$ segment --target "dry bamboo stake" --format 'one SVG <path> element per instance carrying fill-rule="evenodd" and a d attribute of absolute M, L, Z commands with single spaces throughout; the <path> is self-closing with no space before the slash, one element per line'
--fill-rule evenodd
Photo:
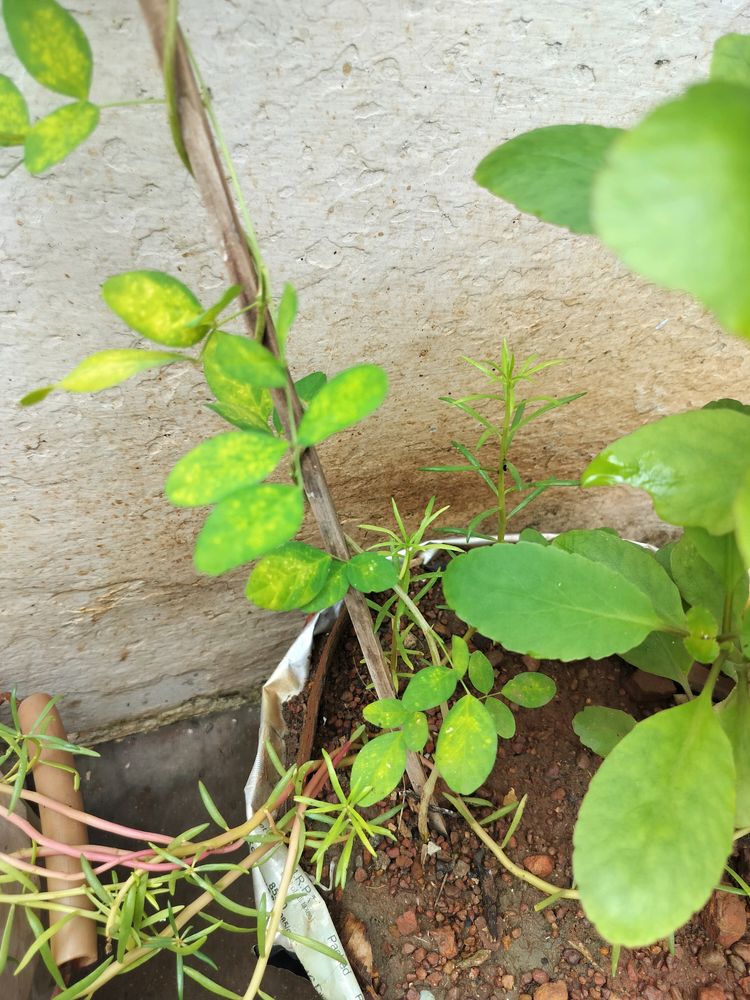
<path fill-rule="evenodd" d="M 232 281 L 243 288 L 244 305 L 248 306 L 257 299 L 259 280 L 225 175 L 202 100 L 200 88 L 191 67 L 182 35 L 178 29 L 174 57 L 174 79 L 182 136 L 193 174 L 208 214 L 218 229 L 225 253 L 226 266 Z M 303 485 L 326 549 L 335 557 L 344 560 L 349 558 L 347 543 L 315 448 L 308 448 L 301 457 Z M 346 598 L 346 605 L 378 697 L 386 698 L 395 696 L 391 678 L 380 643 L 373 630 L 370 612 L 363 595 L 351 589 Z M 163 61 L 167 6 L 166 0 L 139 0 L 144 18 L 152 37 L 159 61 Z M 410 751 L 407 762 L 407 772 L 414 791 L 421 792 L 425 782 L 425 775 L 417 755 Z M 264 344 L 278 357 L 279 353 L 272 316 L 266 311 Z M 274 403 L 283 423 L 288 426 L 286 396 L 284 390 L 272 390 Z M 293 382 L 288 375 L 290 396 L 295 422 L 303 412 Z M 254 336 L 255 310 L 243 314 L 248 334 Z"/>
<path fill-rule="evenodd" d="M 81 969 L 97 961 L 96 925 L 91 919 L 76 916 L 52 937 L 51 946 L 53 956 L 59 968 Z M 38 793 L 79 811 L 83 810 L 82 794 L 74 788 L 72 774 L 48 765 L 52 762 L 70 767 L 74 766 L 74 758 L 67 752 L 45 748 L 40 751 L 39 762 L 32 768 L 32 776 Z M 42 805 L 40 809 L 40 823 L 44 835 L 62 844 L 83 845 L 88 842 L 86 826 L 78 820 L 60 814 Z M 33 734 L 36 721 L 51 699 L 48 694 L 35 694 L 20 702 L 18 709 L 21 730 L 27 734 Z M 84 878 L 79 860 L 70 856 L 54 855 L 45 858 L 46 870 L 79 875 L 81 884 Z M 67 736 L 57 709 L 53 708 L 45 719 L 42 732 L 66 740 Z M 52 891 L 76 888 L 76 883 L 69 880 L 47 877 L 47 888 Z M 79 894 L 68 898 L 61 898 L 60 903 L 83 909 L 92 909 L 90 902 Z"/>

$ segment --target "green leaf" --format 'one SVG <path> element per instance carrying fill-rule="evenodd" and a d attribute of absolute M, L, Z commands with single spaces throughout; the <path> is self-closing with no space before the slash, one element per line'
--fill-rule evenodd
<path fill-rule="evenodd" d="M 431 666 L 419 670 L 410 680 L 402 696 L 402 701 L 405 708 L 414 711 L 421 711 L 430 709 L 446 701 L 454 694 L 458 681 L 458 677 L 455 671 L 441 666 Z"/>
<path fill-rule="evenodd" d="M 535 672 L 526 672 L 518 675 L 507 682 L 500 691 L 503 696 L 514 703 L 526 708 L 538 708 L 547 704 L 556 694 L 556 685 L 554 680 L 546 674 Z"/>
<path fill-rule="evenodd" d="M 574 835 L 573 873 L 586 915 L 607 940 L 630 948 L 649 945 L 670 934 L 706 903 L 719 879 L 732 846 L 735 805 L 735 773 L 731 746 L 708 702 L 702 698 L 661 712 L 638 724 L 611 752 L 593 778 L 581 807 Z"/>
<path fill-rule="evenodd" d="M 750 335 L 750 284 L 742 279 L 750 263 L 750 228 L 741 222 L 750 214 L 750 193 L 745 182 L 750 168 L 750 146 L 744 139 L 750 129 L 750 103 L 745 86 L 716 81 L 694 86 L 678 98 L 659 107 L 613 144 L 605 166 L 594 182 L 592 213 L 596 232 L 630 267 L 661 285 L 690 292 L 713 311 L 726 330 L 746 336 Z"/>
<path fill-rule="evenodd" d="M 394 588 L 398 583 L 398 573 L 396 567 L 392 561 L 384 555 L 372 552 L 363 552 L 354 556 L 349 560 L 346 571 L 350 585 L 355 589 L 364 593 L 379 592 Z"/>
<path fill-rule="evenodd" d="M 214 335 L 217 361 L 222 368 L 231 372 L 233 377 L 243 382 L 260 388 L 277 387 L 283 388 L 286 384 L 286 371 L 282 363 L 266 348 L 256 341 L 240 336 L 217 331 Z"/>
<path fill-rule="evenodd" d="M 627 713 L 617 709 L 598 706 L 590 706 L 575 714 L 573 721 L 573 730 L 584 745 L 603 758 L 606 758 L 611 751 L 636 725 L 635 719 Z"/>
<path fill-rule="evenodd" d="M 215 304 L 190 322 L 190 326 L 210 327 L 214 325 L 219 315 L 225 310 L 227 306 L 239 296 L 242 292 L 242 287 L 238 283 L 229 287 Z"/>
<path fill-rule="evenodd" d="M 259 431 L 237 431 L 220 434 L 203 442 L 180 459 L 169 474 L 165 486 L 165 492 L 170 502 L 179 507 L 189 507 L 213 504 L 241 488 L 259 483 L 275 469 L 288 449 L 288 442 Z"/>
<path fill-rule="evenodd" d="M 743 655 L 749 659 L 750 659 L 750 612 L 746 611 L 741 623 L 740 636 L 740 645 Z"/>
<path fill-rule="evenodd" d="M 328 572 L 327 578 L 323 586 L 310 602 L 303 605 L 298 609 L 306 613 L 311 613 L 323 610 L 336 604 L 344 598 L 349 588 L 349 584 L 346 569 L 346 564 L 336 559 L 332 559 Z"/>
<path fill-rule="evenodd" d="M 92 74 L 92 54 L 88 40 L 76 20 L 54 0 L 3 0 L 3 14 L 10 41 L 20 61 L 32 77 L 49 90 L 82 100 L 88 97 Z"/>
<path fill-rule="evenodd" d="M 531 543 L 539 544 L 543 546 L 546 546 L 551 543 L 544 537 L 543 533 L 533 528 L 524 528 L 519 535 L 519 540 Z"/>
<path fill-rule="evenodd" d="M 468 673 L 470 681 L 475 688 L 482 693 L 486 694 L 490 692 L 494 684 L 494 671 L 488 659 L 484 653 L 479 650 L 475 650 L 470 657 L 468 667 Z"/>
<path fill-rule="evenodd" d="M 732 533 L 721 535 L 712 535 L 702 528 L 687 528 L 672 550 L 670 559 L 673 578 L 686 602 L 692 605 L 701 605 L 709 610 L 718 621 L 723 619 L 726 596 L 732 597 L 733 619 L 737 620 L 746 601 L 748 592 L 748 579 Z"/>
<path fill-rule="evenodd" d="M 153 341 L 173 347 L 188 347 L 200 341 L 207 331 L 203 326 L 194 327 L 191 322 L 203 314 L 203 308 L 198 300 L 182 282 L 162 272 L 150 270 L 137 270 L 110 277 L 102 284 L 102 295 L 107 305 L 135 331 Z"/>
<path fill-rule="evenodd" d="M 402 733 L 398 731 L 380 735 L 369 741 L 357 754 L 351 772 L 351 790 L 371 787 L 371 791 L 358 801 L 358 805 L 364 807 L 373 805 L 388 796 L 401 780 L 406 766 L 406 749 Z"/>
<path fill-rule="evenodd" d="M 593 232 L 590 216 L 590 200 L 592 183 L 613 140 L 621 133 L 620 129 L 585 124 L 548 126 L 522 134 L 501 145 L 481 161 L 474 176 L 476 182 L 494 194 L 510 202 L 521 210 L 548 222 L 563 226 L 580 233 Z"/>
<path fill-rule="evenodd" d="M 402 731 L 405 744 L 408 750 L 418 752 L 422 751 L 429 737 L 429 729 L 426 716 L 421 712 L 412 712 L 406 719 L 403 724 Z"/>
<path fill-rule="evenodd" d="M 734 525 L 733 501 L 744 483 L 750 446 L 750 417 L 727 409 L 690 411 L 666 417 L 644 426 L 615 442 L 599 454 L 582 474 L 582 486 L 628 485 L 645 490 L 651 496 L 656 513 L 669 523 L 684 526 L 700 526 L 715 534 L 724 534 L 732 530 Z"/>
<path fill-rule="evenodd" d="M 328 381 L 314 396 L 300 422 L 298 430 L 298 443 L 304 447 L 311 446 L 360 421 L 378 408 L 386 397 L 388 384 L 385 372 L 375 365 L 363 364 L 343 371 Z"/>
<path fill-rule="evenodd" d="M 750 825 L 750 698 L 748 694 L 747 666 L 739 674 L 738 683 L 727 698 L 716 707 L 717 717 L 731 744 L 736 770 L 736 798 L 735 827 L 741 829 Z"/>
<path fill-rule="evenodd" d="M 305 403 L 309 403 L 310 401 L 327 381 L 327 377 L 323 372 L 313 371 L 295 382 L 295 389 L 300 400 Z M 279 434 L 283 432 L 283 426 L 280 418 L 276 409 L 273 409 L 273 425 Z"/>
<path fill-rule="evenodd" d="M 244 429 L 256 429 L 268 432 L 268 422 L 272 409 L 270 395 L 267 390 L 249 384 L 238 378 L 232 368 L 220 363 L 217 354 L 217 349 L 219 341 L 217 333 L 213 333 L 206 342 L 202 355 L 205 377 L 210 389 L 219 402 L 213 408 L 227 421 Z"/>
<path fill-rule="evenodd" d="M 116 349 L 100 351 L 83 360 L 76 368 L 50 389 L 57 388 L 76 393 L 97 392 L 119 384 L 144 371 L 187 360 L 180 354 L 132 349 Z M 22 405 L 31 405 L 27 400 L 34 394 L 30 394 L 22 400 Z M 48 394 L 46 390 L 36 390 L 37 394 L 42 393 L 41 399 Z"/>
<path fill-rule="evenodd" d="M 241 996 L 233 991 L 226 988 L 215 982 L 198 970 L 186 965 L 184 967 L 184 974 L 195 981 L 202 987 L 211 993 L 227 1000 L 242 1000 Z"/>
<path fill-rule="evenodd" d="M 26 407 L 34 405 L 44 400 L 57 386 L 53 384 L 33 390 L 24 396 L 20 401 L 19 405 Z"/>
<path fill-rule="evenodd" d="M 259 607 L 279 611 L 289 611 L 306 604 L 313 599 L 325 583 L 332 557 L 319 549 L 300 542 L 290 542 L 263 558 L 252 571 L 246 587 L 246 597 Z"/>
<path fill-rule="evenodd" d="M 23 145 L 30 123 L 27 104 L 22 94 L 10 78 L 0 73 L 0 147 Z"/>
<path fill-rule="evenodd" d="M 516 729 L 516 722 L 515 717 L 507 705 L 495 698 L 489 698 L 483 703 L 493 722 L 496 731 L 499 736 L 506 739 L 510 739 L 515 735 Z"/>
<path fill-rule="evenodd" d="M 608 567 L 555 547 L 520 542 L 475 549 L 452 560 L 446 568 L 443 580 L 444 594 L 448 605 L 466 622 L 509 649 L 541 658 L 568 660 L 590 657 L 596 659 L 632 648 L 663 624 L 642 592 L 632 583 Z"/>
<path fill-rule="evenodd" d="M 699 662 L 706 664 L 714 663 L 719 654 L 719 645 L 716 639 L 718 632 L 718 623 L 715 617 L 708 609 L 696 606 L 689 609 L 687 613 L 687 619 L 690 635 L 684 638 L 684 644 L 689 653 Z"/>
<path fill-rule="evenodd" d="M 283 354 L 287 340 L 297 314 L 298 306 L 297 294 L 293 286 L 287 283 L 284 288 L 279 302 L 275 327 L 277 340 Z"/>
<path fill-rule="evenodd" d="M 735 532 L 736 542 L 746 569 L 750 569 L 750 471 L 742 481 L 735 495 L 733 507 L 733 516 L 735 524 Z"/>
<path fill-rule="evenodd" d="M 409 713 L 397 698 L 385 698 L 364 707 L 363 712 L 364 718 L 373 725 L 387 729 L 400 727 Z"/>
<path fill-rule="evenodd" d="M 90 135 L 99 122 L 100 112 L 97 106 L 88 102 L 79 102 L 74 104 L 64 105 L 31 126 L 26 135 L 24 143 L 24 162 L 29 172 L 35 175 L 40 174 L 66 157 Z"/>
<path fill-rule="evenodd" d="M 209 515 L 196 541 L 194 559 L 197 570 L 212 575 L 218 575 L 268 553 L 289 540 L 298 530 L 303 520 L 304 506 L 301 492 L 297 487 L 277 484 L 263 484 L 239 490 L 221 501 Z"/>
<path fill-rule="evenodd" d="M 200 797 L 207 812 L 216 825 L 225 830 L 229 830 L 229 826 L 216 805 L 208 790 L 201 780 L 198 784 Z"/>
<path fill-rule="evenodd" d="M 471 695 L 464 695 L 449 711 L 441 727 L 436 747 L 435 764 L 451 789 L 461 794 L 471 794 L 485 781 L 494 766 L 497 750 L 497 733 L 493 719 L 482 703 Z"/>
<path fill-rule="evenodd" d="M 636 647 L 620 654 L 626 662 L 649 673 L 683 683 L 687 676 L 692 665 L 693 658 L 687 651 L 680 637 L 663 632 L 653 632 Z"/>
<path fill-rule="evenodd" d="M 710 69 L 710 79 L 750 87 L 750 36 L 734 33 L 730 33 L 719 38 L 714 45 Z"/>
<path fill-rule="evenodd" d="M 743 414 L 750 416 L 750 405 L 749 405 L 730 397 L 724 397 L 710 401 L 703 406 L 702 409 L 730 409 Z"/>
<path fill-rule="evenodd" d="M 465 639 L 457 635 L 453 635 L 451 639 L 451 661 L 453 669 L 458 673 L 459 677 L 463 677 L 469 665 L 470 657 L 469 647 Z"/>

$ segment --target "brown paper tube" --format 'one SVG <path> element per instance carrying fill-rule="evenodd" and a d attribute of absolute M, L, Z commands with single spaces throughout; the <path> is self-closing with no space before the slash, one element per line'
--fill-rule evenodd
<path fill-rule="evenodd" d="M 86 917 L 76 917 L 53 936 L 51 943 L 52 954 L 58 966 L 78 969 L 93 964 L 97 959 L 96 924 Z M 39 760 L 31 772 L 37 791 L 49 798 L 81 811 L 84 807 L 81 792 L 75 790 L 72 775 L 45 762 L 75 766 L 72 754 L 63 751 L 43 748 Z M 62 844 L 83 845 L 88 843 L 87 827 L 80 822 L 61 815 L 47 807 L 40 806 L 40 821 L 42 832 Z M 18 707 L 19 718 L 22 731 L 27 734 L 33 733 L 36 721 L 52 698 L 46 694 L 35 694 L 23 700 Z M 46 868 L 50 871 L 78 874 L 84 879 L 79 861 L 72 857 L 58 855 L 45 858 Z M 63 739 L 68 739 L 59 714 L 54 707 L 43 722 L 40 732 Z M 47 880 L 49 890 L 56 891 L 75 887 L 77 883 L 58 879 L 50 876 Z M 60 900 L 65 904 L 91 910 L 87 898 L 78 896 Z"/>

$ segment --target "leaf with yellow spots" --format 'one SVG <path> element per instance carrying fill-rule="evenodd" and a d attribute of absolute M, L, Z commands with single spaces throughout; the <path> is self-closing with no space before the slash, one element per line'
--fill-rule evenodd
<path fill-rule="evenodd" d="M 298 432 L 298 443 L 303 446 L 313 445 L 354 424 L 374 411 L 383 401 L 387 393 L 387 378 L 385 373 L 378 365 L 362 364 L 341 372 L 324 385 L 315 395 L 300 422 Z"/>
<path fill-rule="evenodd" d="M 270 552 L 291 539 L 301 525 L 304 513 L 304 504 L 301 490 L 293 485 L 262 484 L 242 489 L 221 501 L 209 515 L 196 542 L 194 560 L 197 569 L 209 575 L 218 575 Z"/>
<path fill-rule="evenodd" d="M 83 142 L 97 126 L 100 116 L 99 107 L 86 101 L 62 106 L 52 113 L 36 122 L 27 132 L 24 145 L 24 162 L 29 172 L 35 175 L 43 172 L 65 158 Z"/>
<path fill-rule="evenodd" d="M 192 321 L 203 314 L 203 307 L 190 290 L 180 281 L 162 272 L 149 270 L 137 270 L 114 276 L 106 280 L 102 287 L 102 295 L 108 306 L 134 330 L 152 341 L 174 347 L 187 347 L 199 342 L 208 330 L 205 326 L 191 326 Z"/>
<path fill-rule="evenodd" d="M 165 492 L 170 502 L 179 507 L 191 507 L 216 503 L 237 490 L 260 482 L 275 469 L 288 448 L 286 441 L 258 431 L 237 431 L 220 434 L 202 443 L 183 457 L 171 471 L 165 485 Z"/>
<path fill-rule="evenodd" d="M 218 403 L 208 405 L 230 423 L 245 429 L 253 428 L 268 432 L 268 423 L 272 408 L 271 398 L 267 390 L 250 384 L 238 378 L 232 367 L 219 360 L 217 350 L 219 342 L 219 335 L 215 333 L 208 338 L 202 354 L 205 378 Z"/>
<path fill-rule="evenodd" d="M 259 607 L 279 611 L 289 611 L 300 607 L 312 600 L 325 584 L 332 558 L 328 554 L 319 549 L 300 542 L 289 542 L 260 560 L 250 575 L 246 589 L 246 597 Z"/>
<path fill-rule="evenodd" d="M 93 66 L 91 49 L 87 38 L 77 21 L 55 0 L 3 0 L 3 15 L 10 40 L 20 61 L 33 78 L 50 90 L 85 101 L 89 94 Z"/>
<path fill-rule="evenodd" d="M 18 145 L 23 145 L 27 133 L 29 129 L 29 115 L 27 105 L 23 96 L 11 79 L 4 75 L 0 74 L 0 146 L 4 147 Z"/>
<path fill-rule="evenodd" d="M 441 774 L 450 787 L 461 794 L 471 794 L 485 781 L 494 766 L 497 752 L 497 732 L 492 718 L 482 703 L 471 695 L 465 695 L 450 709 L 443 722 L 436 747 L 435 762 Z"/>
<path fill-rule="evenodd" d="M 286 371 L 282 363 L 266 348 L 256 341 L 240 336 L 218 331 L 215 334 L 217 359 L 223 368 L 242 381 L 262 388 L 271 387 L 283 388 L 287 381 Z"/>

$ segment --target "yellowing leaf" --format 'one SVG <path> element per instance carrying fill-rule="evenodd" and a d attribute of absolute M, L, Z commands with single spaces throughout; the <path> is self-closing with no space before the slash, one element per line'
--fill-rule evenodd
<path fill-rule="evenodd" d="M 441 727 L 436 747 L 435 764 L 451 789 L 462 794 L 471 794 L 485 781 L 494 765 L 497 751 L 497 734 L 494 720 L 481 702 L 471 695 L 465 695 L 449 711 Z"/>
<path fill-rule="evenodd" d="M 0 146 L 22 145 L 28 131 L 29 123 L 28 109 L 24 97 L 9 77 L 0 74 Z"/>
<path fill-rule="evenodd" d="M 266 348 L 259 343 L 245 337 L 217 331 L 214 335 L 216 355 L 219 364 L 235 378 L 258 387 L 282 387 L 286 385 L 286 370 L 279 360 Z"/>
<path fill-rule="evenodd" d="M 206 342 L 202 355 L 205 378 L 218 403 L 210 406 L 230 423 L 245 429 L 253 428 L 267 431 L 269 418 L 272 410 L 270 395 L 267 390 L 245 382 L 238 378 L 232 368 L 218 358 L 219 334 L 213 333 Z"/>
<path fill-rule="evenodd" d="M 58 387 L 67 391 L 80 393 L 95 392 L 114 386 L 145 370 L 157 368 L 185 360 L 184 356 L 178 354 L 134 349 L 117 349 L 98 352 L 85 359 L 71 372 L 58 383 Z"/>
<path fill-rule="evenodd" d="M 102 295 L 108 306 L 134 330 L 152 341 L 174 347 L 188 347 L 200 341 L 207 331 L 203 326 L 193 327 L 190 322 L 203 314 L 203 309 L 199 301 L 182 282 L 162 272 L 149 270 L 137 270 L 110 277 L 102 285 Z"/>
<path fill-rule="evenodd" d="M 88 98 L 92 73 L 92 55 L 88 40 L 76 20 L 55 0 L 3 0 L 3 15 L 10 40 L 19 59 L 31 76 L 48 89 L 81 100 Z"/>
<path fill-rule="evenodd" d="M 99 122 L 99 107 L 88 102 L 79 102 L 74 104 L 65 105 L 35 123 L 27 132 L 24 145 L 24 163 L 31 174 L 40 174 L 66 157 L 89 136 Z"/>
<path fill-rule="evenodd" d="M 274 470 L 288 448 L 287 442 L 260 431 L 236 431 L 218 435 L 203 442 L 183 457 L 173 468 L 166 481 L 165 492 L 168 498 L 175 506 L 190 507 L 215 503 L 239 489 L 259 483 Z"/>
<path fill-rule="evenodd" d="M 357 803 L 364 807 L 375 804 L 389 795 L 400 781 L 406 767 L 406 748 L 402 733 L 398 731 L 380 735 L 369 741 L 357 754 L 351 772 L 351 787 L 354 792 L 370 786 L 371 790 Z"/>
<path fill-rule="evenodd" d="M 305 447 L 315 444 L 356 423 L 375 410 L 383 401 L 387 393 L 387 378 L 383 369 L 373 365 L 359 365 L 339 373 L 323 385 L 311 401 L 299 424 L 298 433 L 298 443 Z"/>
<path fill-rule="evenodd" d="M 298 542 L 289 542 L 260 560 L 250 575 L 246 589 L 246 597 L 259 607 L 279 611 L 290 611 L 310 601 L 325 583 L 331 561 L 330 555 L 320 549 Z"/>

